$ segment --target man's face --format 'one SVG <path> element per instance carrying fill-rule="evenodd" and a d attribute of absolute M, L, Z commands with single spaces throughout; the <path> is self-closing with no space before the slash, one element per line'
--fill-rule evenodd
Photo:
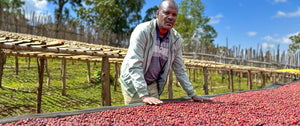
<path fill-rule="evenodd" d="M 178 12 L 178 8 L 172 3 L 167 1 L 163 3 L 162 3 L 161 7 L 156 14 L 156 16 L 158 20 L 158 25 L 159 29 L 164 30 L 170 30 L 174 25 L 176 21 Z"/>

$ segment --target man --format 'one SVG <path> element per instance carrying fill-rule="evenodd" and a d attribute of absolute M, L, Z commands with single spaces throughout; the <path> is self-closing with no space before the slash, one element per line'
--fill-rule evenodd
<path fill-rule="evenodd" d="M 121 68 L 121 72 L 120 81 L 124 98 L 125 104 L 129 104 L 143 102 L 149 104 L 161 104 L 162 102 L 159 98 L 159 96 L 162 92 L 166 83 L 168 74 L 170 73 L 171 66 L 182 87 L 191 98 L 195 101 L 200 101 L 209 100 L 196 95 L 193 90 L 193 87 L 190 82 L 186 71 L 182 56 L 182 51 L 181 47 L 182 43 L 182 39 L 178 32 L 172 29 L 176 21 L 178 12 L 178 7 L 176 2 L 172 0 L 165 0 L 160 3 L 159 9 L 156 13 L 157 18 L 139 25 L 133 31 L 130 39 L 130 43 L 127 54 L 124 59 Z"/>

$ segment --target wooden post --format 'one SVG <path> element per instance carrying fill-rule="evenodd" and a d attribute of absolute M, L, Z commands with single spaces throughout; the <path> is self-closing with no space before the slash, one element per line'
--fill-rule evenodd
<path fill-rule="evenodd" d="M 61 68 L 62 72 L 62 96 L 65 96 L 66 94 L 66 90 L 65 92 L 66 88 L 66 61 L 64 58 L 62 61 L 62 67 L 61 65 L 62 70 Z"/>
<path fill-rule="evenodd" d="M 273 77 L 272 73 L 270 73 L 270 77 L 269 78 L 272 83 L 273 83 Z"/>
<path fill-rule="evenodd" d="M 171 69 L 170 72 L 168 76 L 168 99 L 173 99 L 173 90 L 172 86 L 173 78 L 173 73 Z"/>
<path fill-rule="evenodd" d="M 1 48 L 0 50 L 0 88 L 2 88 L 2 79 L 4 67 L 5 61 L 6 63 L 6 58 L 5 54 Z"/>
<path fill-rule="evenodd" d="M 15 58 L 15 65 L 16 75 L 18 75 L 19 69 L 18 57 L 16 55 Z"/>
<path fill-rule="evenodd" d="M 285 84 L 287 81 L 287 76 L 286 71 L 283 76 L 283 80 Z"/>
<path fill-rule="evenodd" d="M 97 68 L 96 67 L 96 62 L 94 62 L 92 70 L 93 69 Z"/>
<path fill-rule="evenodd" d="M 207 94 L 208 96 L 208 84 L 207 80 L 208 76 L 206 75 L 208 75 L 208 71 L 206 67 L 203 67 L 203 88 L 206 96 Z"/>
<path fill-rule="evenodd" d="M 228 89 L 230 89 L 230 71 L 227 71 L 227 75 L 228 85 Z"/>
<path fill-rule="evenodd" d="M 41 113 L 41 105 L 42 95 L 43 79 L 45 64 L 45 59 L 43 58 L 37 58 L 38 72 L 38 77 L 39 75 L 38 82 L 37 96 L 36 109 L 36 113 Z"/>
<path fill-rule="evenodd" d="M 233 77 L 233 70 L 231 68 L 229 72 L 230 72 L 230 82 L 231 88 L 231 92 L 234 92 Z"/>
<path fill-rule="evenodd" d="M 193 70 L 193 81 L 194 83 L 196 79 L 195 78 L 195 74 L 196 70 L 194 68 Z"/>
<path fill-rule="evenodd" d="M 256 85 L 258 83 L 257 78 L 257 73 L 254 74 L 254 78 L 255 80 L 254 79 L 255 83 Z"/>
<path fill-rule="evenodd" d="M 251 71 L 249 70 L 247 71 L 248 79 L 247 77 L 248 81 L 248 89 L 251 90 L 252 88 L 252 84 Z"/>
<path fill-rule="evenodd" d="M 262 84 L 261 82 L 262 85 L 260 86 L 265 87 L 266 79 L 265 80 L 265 75 L 262 71 L 261 73 L 261 80 Z"/>
<path fill-rule="evenodd" d="M 208 71 L 208 77 L 210 85 L 209 91 L 212 92 L 212 82 L 211 75 L 211 71 Z"/>
<path fill-rule="evenodd" d="M 280 81 L 279 77 L 279 73 L 277 73 L 275 77 L 276 82 L 279 83 L 279 79 Z"/>
<path fill-rule="evenodd" d="M 221 71 L 222 77 L 221 75 L 222 80 L 221 78 L 222 81 L 221 82 L 223 85 L 225 77 L 224 72 L 225 71 Z"/>
<path fill-rule="evenodd" d="M 115 66 L 115 73 L 114 86 L 114 91 L 117 91 L 117 87 L 119 72 L 119 65 L 116 61 Z"/>
<path fill-rule="evenodd" d="M 241 90 L 241 81 L 243 74 L 244 73 L 240 72 L 238 77 L 238 81 L 239 85 L 238 83 L 239 90 Z"/>
<path fill-rule="evenodd" d="M 101 77 L 102 87 L 102 105 L 105 106 L 111 106 L 111 100 L 110 83 L 110 69 L 109 58 L 107 57 L 102 57 Z"/>
<path fill-rule="evenodd" d="M 45 59 L 45 68 L 47 75 L 47 86 L 51 85 L 50 84 L 50 78 L 51 80 L 50 72 L 48 66 L 48 61 L 49 60 Z"/>
<path fill-rule="evenodd" d="M 191 80 L 191 68 L 188 69 L 189 75 L 189 80 Z"/>
<path fill-rule="evenodd" d="M 87 71 L 88 73 L 87 78 L 87 82 L 90 83 L 90 74 L 91 76 L 90 67 L 90 62 L 88 60 L 87 65 Z"/>
<path fill-rule="evenodd" d="M 32 58 L 28 57 L 28 69 L 30 69 L 30 63 L 31 59 Z"/>

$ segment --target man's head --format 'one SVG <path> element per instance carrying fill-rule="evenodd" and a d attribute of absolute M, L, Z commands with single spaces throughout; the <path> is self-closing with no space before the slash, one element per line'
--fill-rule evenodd
<path fill-rule="evenodd" d="M 160 30 L 161 31 L 165 32 L 171 29 L 174 25 L 176 21 L 178 12 L 178 8 L 177 3 L 173 0 L 163 0 L 160 4 L 159 9 L 156 13 L 156 16 L 158 20 L 158 26 Z"/>

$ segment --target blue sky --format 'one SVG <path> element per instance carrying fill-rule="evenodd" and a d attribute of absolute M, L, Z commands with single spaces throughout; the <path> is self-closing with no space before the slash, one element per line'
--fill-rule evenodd
<path fill-rule="evenodd" d="M 290 36 L 296 34 L 300 32 L 300 0 L 202 0 L 206 7 L 204 15 L 212 19 L 210 23 L 215 29 L 218 33 L 218 37 L 216 38 L 214 43 L 222 46 L 226 46 L 226 38 L 228 38 L 228 43 L 229 47 L 241 45 L 242 48 L 252 48 L 256 49 L 258 44 L 264 48 L 265 50 L 270 49 L 276 49 L 278 44 L 280 45 L 280 50 L 287 50 L 288 46 L 291 41 L 287 38 Z M 54 8 L 51 4 L 44 0 L 25 0 L 27 5 L 26 4 L 24 8 L 27 10 L 34 10 L 39 12 L 43 14 L 52 13 L 54 12 Z M 160 0 L 147 0 L 142 11 L 142 15 L 144 15 L 146 10 L 151 7 L 155 5 L 159 5 Z M 174 0 L 179 4 L 182 0 Z"/>

